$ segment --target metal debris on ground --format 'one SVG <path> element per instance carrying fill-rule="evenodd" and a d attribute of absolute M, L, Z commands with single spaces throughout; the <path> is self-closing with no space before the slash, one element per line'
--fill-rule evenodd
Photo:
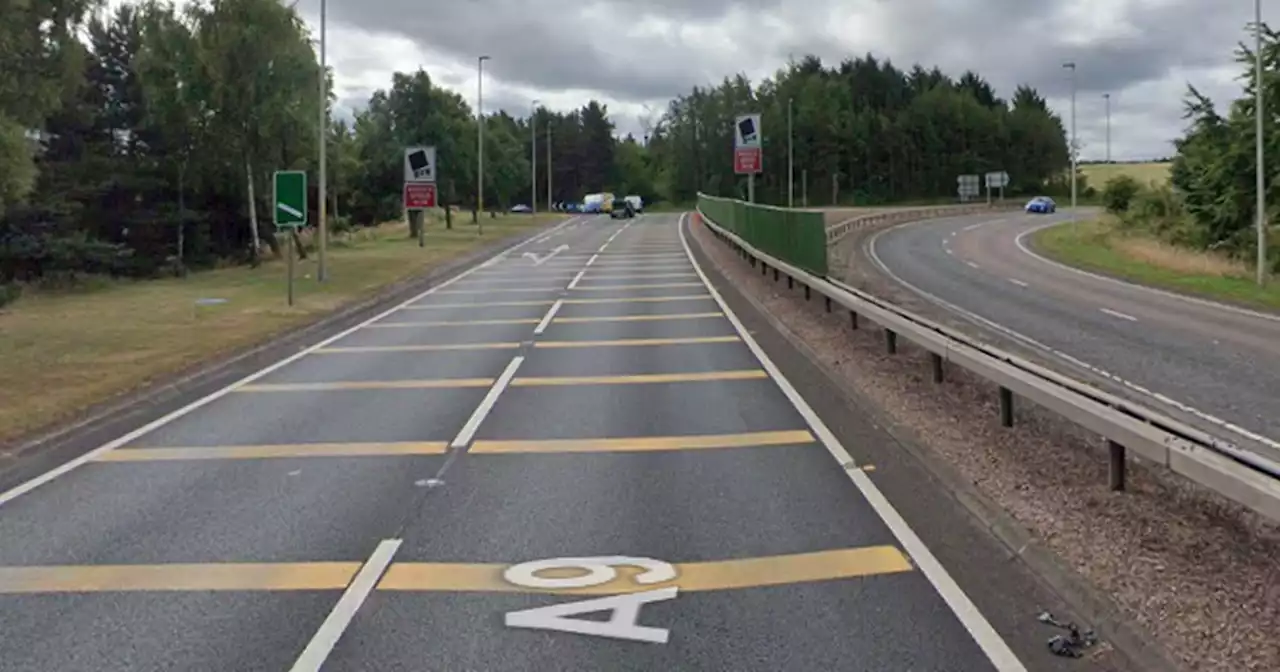
<path fill-rule="evenodd" d="M 1064 657 L 1080 658 L 1084 656 L 1085 651 L 1097 644 L 1097 637 L 1093 630 L 1089 629 L 1082 632 L 1075 623 L 1071 622 L 1064 623 L 1057 620 L 1050 612 L 1046 611 L 1039 615 L 1038 620 L 1043 623 L 1067 630 L 1067 635 L 1055 635 L 1048 640 L 1047 644 L 1051 653 Z"/>

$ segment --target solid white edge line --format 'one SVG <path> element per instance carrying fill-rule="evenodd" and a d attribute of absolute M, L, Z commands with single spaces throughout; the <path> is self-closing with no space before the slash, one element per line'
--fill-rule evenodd
<path fill-rule="evenodd" d="M 354 578 L 291 668 L 289 672 L 319 672 L 331 652 L 389 565 L 402 543 L 402 539 L 387 539 L 380 542 Z"/>
<path fill-rule="evenodd" d="M 95 460 L 103 454 L 127 444 L 229 394 L 240 387 L 251 383 L 400 310 L 478 271 L 483 265 L 477 265 L 433 287 L 356 325 L 307 347 L 279 361 L 192 402 L 67 462 L 0 494 L 0 507 L 17 498 L 87 463 Z M 494 257 L 503 257 L 531 243 L 532 238 L 511 245 Z M 572 217 L 551 230 L 557 230 L 573 222 Z"/>
<path fill-rule="evenodd" d="M 552 305 L 547 312 L 536 326 L 533 332 L 536 336 L 542 334 L 554 318 L 556 314 L 563 305 L 563 299 L 557 299 Z M 572 283 L 569 288 L 572 289 Z"/>
<path fill-rule="evenodd" d="M 450 447 L 455 449 L 465 447 L 472 439 L 482 423 L 493 408 L 504 390 L 508 387 L 516 372 L 524 360 L 524 356 L 515 356 L 492 386 L 457 435 L 450 444 Z"/>
<path fill-rule="evenodd" d="M 997 670 L 1004 672 L 1026 672 L 1026 668 L 919 537 L 862 470 L 852 468 L 856 463 L 840 442 L 771 360 L 709 281 L 690 249 L 684 229 L 687 213 L 681 216 L 678 224 L 683 245 L 693 268 L 744 342 L 819 439 L 911 557 L 930 583 L 947 604 Z"/>
<path fill-rule="evenodd" d="M 1118 311 L 1103 307 L 1104 308 L 1099 308 L 1100 312 L 1122 319 L 1136 322 L 1138 318 Z"/>
<path fill-rule="evenodd" d="M 1273 322 L 1280 322 L 1280 315 L 1271 314 L 1160 289 L 1090 272 L 1055 261 L 1035 252 L 1028 247 L 1024 240 L 1027 236 L 1047 228 L 1071 223 L 1077 220 L 1068 220 L 1044 224 L 1021 232 L 1014 239 L 1015 245 L 1024 253 L 1042 263 L 1089 278 L 1138 291 L 1159 295 L 1197 305 Z"/>

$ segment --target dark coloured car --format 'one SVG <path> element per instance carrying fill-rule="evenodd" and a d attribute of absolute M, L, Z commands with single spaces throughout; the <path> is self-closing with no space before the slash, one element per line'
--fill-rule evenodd
<path fill-rule="evenodd" d="M 610 215 L 612 219 L 631 218 L 635 216 L 635 211 L 633 206 L 627 199 L 615 199 L 612 203 Z"/>

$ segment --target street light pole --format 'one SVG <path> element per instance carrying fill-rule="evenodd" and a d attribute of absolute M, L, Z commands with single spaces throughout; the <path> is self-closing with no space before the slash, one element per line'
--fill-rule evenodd
<path fill-rule="evenodd" d="M 788 135 L 788 208 L 794 208 L 794 159 L 793 110 L 793 98 L 789 96 L 787 111 Z"/>
<path fill-rule="evenodd" d="M 546 135 L 546 161 L 547 183 L 547 200 L 549 210 L 553 201 L 552 196 L 553 192 L 552 185 L 552 160 L 551 127 L 550 118 L 548 121 Z"/>
<path fill-rule="evenodd" d="M 1262 25 L 1261 0 L 1255 0 L 1255 143 L 1256 165 L 1256 225 L 1257 247 L 1256 281 L 1259 286 L 1265 285 L 1267 280 L 1266 257 L 1266 205 L 1264 161 L 1263 126 L 1264 102 L 1263 86 Z"/>
<path fill-rule="evenodd" d="M 478 56 L 477 105 L 478 142 L 477 173 L 477 216 L 478 232 L 483 236 L 483 225 L 484 203 L 483 198 L 484 176 L 484 127 L 482 82 L 483 76 L 483 63 L 491 58 L 486 55 Z"/>
<path fill-rule="evenodd" d="M 1103 96 L 1105 101 L 1106 119 L 1106 155 L 1105 157 L 1106 163 L 1111 164 L 1111 108 L 1110 104 L 1111 96 L 1109 93 L 1104 93 Z"/>
<path fill-rule="evenodd" d="M 536 163 L 537 159 L 536 144 L 536 131 L 537 105 L 541 102 L 535 98 L 531 103 L 530 129 L 531 139 L 531 213 L 537 215 L 537 172 Z M 546 206 L 550 209 L 550 201 Z"/>
<path fill-rule="evenodd" d="M 1071 137 L 1069 149 L 1070 155 L 1070 162 L 1071 208 L 1073 220 L 1076 216 L 1077 200 L 1077 148 L 1076 125 L 1076 64 L 1072 62 L 1067 62 L 1063 66 L 1071 71 L 1071 109 L 1070 113 Z"/>
<path fill-rule="evenodd" d="M 318 208 L 317 231 L 318 257 L 317 278 L 320 283 L 328 280 L 327 257 L 327 175 L 328 97 L 326 55 L 326 0 L 320 0 L 320 58 L 319 141 L 318 188 Z"/>

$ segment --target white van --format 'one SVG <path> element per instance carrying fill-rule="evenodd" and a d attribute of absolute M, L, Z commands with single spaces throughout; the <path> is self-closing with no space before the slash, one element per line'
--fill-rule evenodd
<path fill-rule="evenodd" d="M 643 203 L 642 198 L 638 195 L 626 195 L 625 200 L 630 203 L 635 213 L 643 213 Z"/>

